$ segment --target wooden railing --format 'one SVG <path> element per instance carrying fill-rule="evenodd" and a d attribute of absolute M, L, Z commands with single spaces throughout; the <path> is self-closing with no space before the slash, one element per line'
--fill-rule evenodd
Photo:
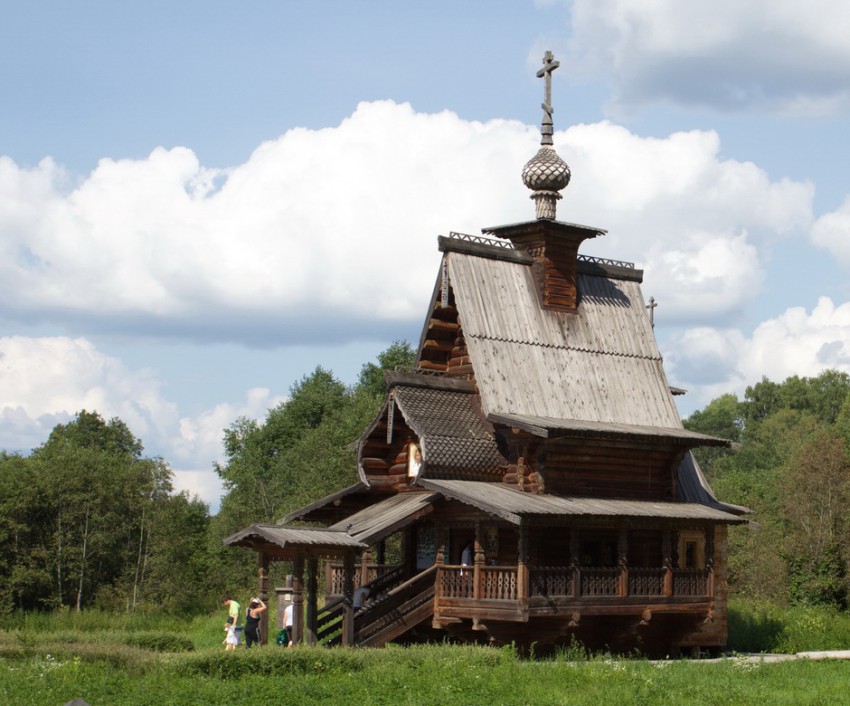
<path fill-rule="evenodd" d="M 518 594 L 517 566 L 486 566 L 479 569 L 479 579 L 480 587 L 479 591 L 475 592 L 475 568 L 470 566 L 453 566 L 445 565 L 440 568 L 438 579 L 441 598 L 464 598 L 471 599 L 477 596 L 482 600 L 503 600 L 516 601 Z"/>
<path fill-rule="evenodd" d="M 342 631 L 345 607 L 345 599 L 341 597 L 335 600 L 330 601 L 319 611 L 317 619 L 317 641 L 321 644 L 332 644 L 338 642 Z"/>
<path fill-rule="evenodd" d="M 402 624 L 405 628 L 413 626 L 405 623 L 405 618 L 419 608 L 429 603 L 429 610 L 433 610 L 436 566 L 432 566 L 392 589 L 382 598 L 362 611 L 358 611 L 354 619 L 355 644 L 369 644 L 378 633 L 391 628 L 392 624 Z"/>
<path fill-rule="evenodd" d="M 473 598 L 474 593 L 473 580 L 473 567 L 467 566 L 451 566 L 445 565 L 440 567 L 438 574 L 439 595 L 443 598 Z"/>
<path fill-rule="evenodd" d="M 669 595 L 675 597 L 693 597 L 708 596 L 711 592 L 710 581 L 711 573 L 709 569 L 673 569 L 669 571 L 663 567 L 631 567 L 624 569 L 617 567 L 538 567 L 530 569 L 529 597 L 612 597 L 620 595 L 639 597 L 665 597 L 665 584 L 669 585 Z"/>
<path fill-rule="evenodd" d="M 367 564 L 365 582 L 362 578 L 362 565 L 355 565 L 354 570 L 353 583 L 355 587 L 371 583 L 387 574 L 399 571 L 401 567 L 395 564 Z M 327 562 L 326 567 L 326 595 L 335 596 L 344 594 L 344 576 L 343 565 L 339 563 Z"/>
<path fill-rule="evenodd" d="M 518 569 L 514 566 L 480 566 L 477 572 L 479 583 L 477 592 L 475 585 L 476 572 L 474 566 L 435 566 L 388 590 L 374 593 L 375 598 L 365 608 L 354 613 L 354 639 L 357 644 L 368 644 L 396 623 L 404 629 L 406 616 L 413 614 L 433 598 L 435 589 L 438 593 L 438 600 L 457 599 L 516 602 L 519 598 Z M 697 598 L 711 595 L 711 571 L 707 569 L 667 569 L 663 567 L 581 567 L 560 566 L 529 568 L 529 597 L 566 598 L 594 598 L 604 600 L 626 597 L 643 598 Z M 317 636 L 321 644 L 339 643 L 346 602 L 341 597 L 329 601 L 319 614 Z M 386 584 L 399 580 L 400 568 L 391 566 L 373 585 Z"/>
<path fill-rule="evenodd" d="M 517 567 L 499 567 L 489 566 L 480 568 L 481 593 L 480 598 L 486 600 L 508 600 L 513 601 L 517 600 Z"/>
<path fill-rule="evenodd" d="M 331 598 L 319 612 L 317 620 L 317 638 L 320 643 L 327 644 L 339 643 L 346 604 L 344 596 L 340 595 Z M 403 576 L 403 565 L 383 565 L 380 572 L 376 571 L 377 577 L 367 584 L 370 590 L 369 603 L 375 603 L 381 600 L 384 596 L 401 583 Z M 366 606 L 354 612 L 355 618 L 366 610 Z M 340 567 L 339 576 L 342 572 Z"/>
<path fill-rule="evenodd" d="M 710 571 L 707 569 L 677 569 L 673 571 L 673 594 L 679 596 L 701 596 L 709 594 L 709 585 Z"/>
<path fill-rule="evenodd" d="M 590 597 L 613 596 L 618 595 L 618 585 L 621 573 L 620 568 L 598 567 L 583 567 L 579 570 L 579 577 L 580 595 Z"/>
<path fill-rule="evenodd" d="M 641 596 L 663 596 L 666 571 L 663 567 L 661 568 L 629 568 L 628 573 L 628 595 Z"/>
<path fill-rule="evenodd" d="M 575 594 L 574 572 L 570 567 L 562 566 L 531 568 L 529 596 L 571 596 Z"/>

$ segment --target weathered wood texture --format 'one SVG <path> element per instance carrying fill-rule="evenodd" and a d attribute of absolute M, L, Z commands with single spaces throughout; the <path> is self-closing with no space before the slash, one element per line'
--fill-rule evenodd
<path fill-rule="evenodd" d="M 549 446 L 541 470 L 547 492 L 559 495 L 629 498 L 644 500 L 675 500 L 675 490 L 673 464 L 679 457 L 679 450 L 636 448 L 586 440 L 578 440 Z"/>
<path fill-rule="evenodd" d="M 531 270 L 525 265 L 448 252 L 448 268 L 466 344 L 486 413 L 507 413 L 672 427 L 682 427 L 661 363 L 661 357 L 649 324 L 638 282 L 578 274 L 577 283 L 581 305 L 574 315 L 540 309 Z"/>

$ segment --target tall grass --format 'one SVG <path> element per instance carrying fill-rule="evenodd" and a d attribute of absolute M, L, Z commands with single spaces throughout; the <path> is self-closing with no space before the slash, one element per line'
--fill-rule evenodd
<path fill-rule="evenodd" d="M 0 635 L 0 704 L 61 704 L 81 696 L 90 703 L 141 704 L 300 704 L 533 704 L 821 704 L 846 702 L 846 664 L 807 661 L 771 664 L 734 657 L 717 663 L 651 662 L 640 659 L 623 660 L 604 655 L 587 656 L 579 644 L 559 652 L 549 659 L 523 659 L 515 649 L 451 645 L 393 646 L 371 650 L 339 648 L 283 648 L 272 645 L 260 649 L 223 652 L 223 612 L 186 619 L 158 616 L 128 616 L 97 613 L 14 616 L 5 620 Z M 731 646 L 740 651 L 781 652 L 849 647 L 850 617 L 823 609 L 784 609 L 738 601 L 730 609 Z M 182 650 L 189 642 L 195 651 Z"/>
<path fill-rule="evenodd" d="M 729 611 L 729 648 L 738 652 L 758 652 L 792 653 L 808 651 L 850 649 L 850 614 L 827 607 L 806 607 L 802 606 L 780 607 L 769 604 L 737 599 L 730 602 Z"/>

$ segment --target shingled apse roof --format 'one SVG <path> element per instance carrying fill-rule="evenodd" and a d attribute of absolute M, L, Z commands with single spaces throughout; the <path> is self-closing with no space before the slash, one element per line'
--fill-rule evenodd
<path fill-rule="evenodd" d="M 498 449 L 492 429 L 482 415 L 477 395 L 465 392 L 398 385 L 394 389 L 396 403 L 409 425 L 419 437 L 427 477 L 464 477 L 470 479 L 498 479 L 505 461 Z"/>

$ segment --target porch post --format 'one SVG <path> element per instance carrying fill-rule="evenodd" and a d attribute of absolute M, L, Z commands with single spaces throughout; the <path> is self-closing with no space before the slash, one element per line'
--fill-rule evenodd
<path fill-rule="evenodd" d="M 628 537 L 626 527 L 620 527 L 618 532 L 617 547 L 619 572 L 618 581 L 618 596 L 623 597 L 628 596 Z"/>
<path fill-rule="evenodd" d="M 481 523 L 476 521 L 475 526 L 474 553 L 473 568 L 473 599 L 477 601 L 481 600 L 483 592 L 482 580 L 483 576 L 482 569 L 485 563 L 485 555 L 481 539 Z"/>
<path fill-rule="evenodd" d="M 360 578 L 359 576 L 358 586 L 363 586 L 369 582 L 369 565 L 371 562 L 371 549 L 368 548 L 363 550 L 361 557 Z"/>
<path fill-rule="evenodd" d="M 268 590 L 269 558 L 267 554 L 261 551 L 258 555 L 258 596 L 267 606 L 269 601 Z M 261 645 L 268 644 L 268 610 L 261 612 L 259 627 L 259 641 Z"/>
<path fill-rule="evenodd" d="M 437 568 L 435 592 L 435 609 L 439 604 L 442 594 L 443 578 L 443 567 L 445 563 L 445 531 L 441 523 L 435 526 L 435 541 L 436 545 L 435 560 L 435 564 Z"/>
<path fill-rule="evenodd" d="M 294 646 L 303 642 L 304 631 L 303 588 L 303 580 L 304 558 L 301 552 L 298 551 L 293 561 L 293 609 L 292 642 Z"/>
<path fill-rule="evenodd" d="M 306 644 L 314 646 L 317 642 L 317 622 L 318 618 L 317 599 L 317 587 L 318 561 L 317 557 L 310 555 L 307 561 L 307 603 L 306 626 Z"/>
<path fill-rule="evenodd" d="M 386 543 L 385 538 L 379 541 L 377 548 L 377 554 L 376 563 L 383 566 L 386 562 Z"/>
<path fill-rule="evenodd" d="M 669 528 L 665 528 L 662 537 L 662 543 L 663 565 L 665 569 L 664 580 L 664 597 L 670 597 L 673 593 L 673 573 L 672 542 L 672 530 Z"/>
<path fill-rule="evenodd" d="M 350 549 L 344 553 L 343 570 L 343 591 L 344 599 L 343 618 L 342 645 L 350 646 L 354 644 L 354 617 L 353 604 L 354 554 Z"/>
<path fill-rule="evenodd" d="M 572 583 L 572 594 L 574 598 L 578 598 L 580 594 L 580 540 L 577 528 L 570 528 L 570 562 L 569 567 Z"/>
<path fill-rule="evenodd" d="M 519 605 L 519 609 L 523 610 L 527 608 L 529 589 L 529 568 L 528 564 L 529 556 L 528 527 L 521 523 L 518 530 L 518 554 L 517 577 L 517 600 Z"/>
<path fill-rule="evenodd" d="M 712 598 L 714 597 L 714 563 L 715 541 L 715 527 L 710 527 L 705 530 L 704 566 L 707 570 L 707 595 Z"/>

